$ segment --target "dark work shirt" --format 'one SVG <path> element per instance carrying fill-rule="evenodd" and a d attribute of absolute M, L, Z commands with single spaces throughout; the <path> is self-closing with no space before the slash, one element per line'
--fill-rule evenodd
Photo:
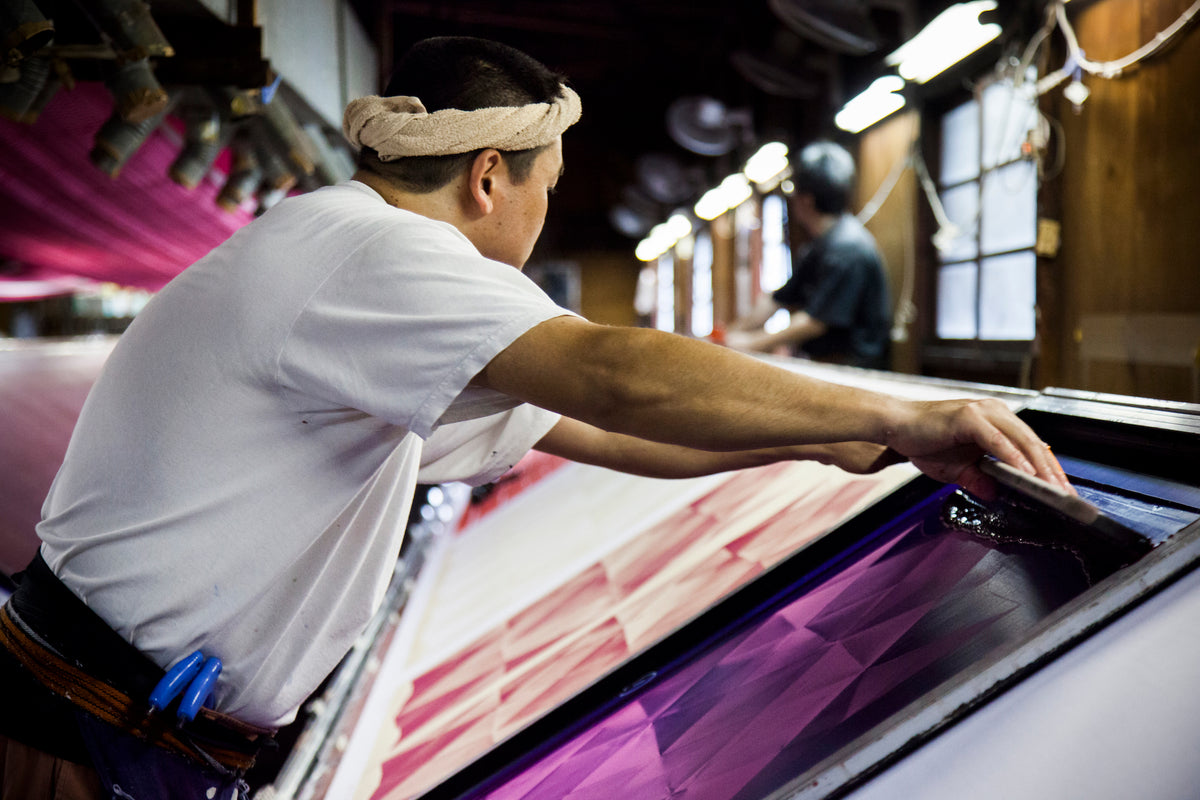
<path fill-rule="evenodd" d="M 891 322 L 890 298 L 882 261 L 873 237 L 853 215 L 843 214 L 827 232 L 793 258 L 793 276 L 773 294 L 774 301 L 791 312 L 804 311 L 827 327 L 826 333 L 799 346 L 800 353 L 816 360 L 880 369 L 887 369 Z"/>

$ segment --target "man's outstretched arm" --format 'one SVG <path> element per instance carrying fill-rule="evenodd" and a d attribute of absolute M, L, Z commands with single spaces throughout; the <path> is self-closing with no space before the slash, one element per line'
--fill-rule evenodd
<path fill-rule="evenodd" d="M 978 470 L 977 463 L 985 453 L 1064 488 L 1069 488 L 1056 459 L 1034 432 L 999 400 L 907 401 L 884 394 L 825 382 L 785 370 L 726 348 L 649 329 L 601 326 L 573 317 L 557 317 L 535 326 L 502 351 L 476 377 L 474 382 L 603 429 L 652 441 L 711 451 L 749 450 L 837 442 L 865 441 L 892 448 L 932 476 L 990 496 L 993 483 Z"/>
<path fill-rule="evenodd" d="M 771 352 L 781 346 L 795 346 L 824 335 L 828 329 L 824 323 L 803 311 L 792 312 L 789 325 L 784 329 L 771 333 L 761 329 L 750 331 L 730 331 L 726 333 L 724 344 L 734 349 L 750 352 Z"/>
<path fill-rule="evenodd" d="M 731 451 L 708 451 L 678 445 L 664 444 L 604 430 L 572 418 L 564 417 L 537 443 L 535 449 L 575 461 L 653 478 L 687 478 L 764 465 L 787 460 L 808 460 L 834 465 L 854 474 L 872 473 L 905 459 L 884 446 L 866 442 L 841 442 Z"/>

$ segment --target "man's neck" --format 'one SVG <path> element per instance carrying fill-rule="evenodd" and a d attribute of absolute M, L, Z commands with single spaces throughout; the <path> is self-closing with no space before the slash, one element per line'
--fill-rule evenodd
<path fill-rule="evenodd" d="M 821 213 L 816 215 L 812 222 L 811 233 L 816 238 L 823 236 L 837 223 L 841 216 L 840 214 L 827 214 Z"/>
<path fill-rule="evenodd" d="M 446 222 L 459 227 L 459 207 L 454 194 L 453 182 L 442 188 L 433 192 L 421 193 L 406 191 L 380 176 L 367 170 L 358 170 L 351 178 L 368 186 L 381 196 L 385 202 L 394 207 L 405 210 L 433 219 Z"/>

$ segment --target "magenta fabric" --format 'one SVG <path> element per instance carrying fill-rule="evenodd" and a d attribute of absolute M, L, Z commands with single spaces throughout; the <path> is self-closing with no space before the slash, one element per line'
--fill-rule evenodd
<path fill-rule="evenodd" d="M 0 571 L 9 574 L 25 567 L 34 554 L 39 542 L 35 532 L 43 502 L 65 454 L 76 420 L 87 395 L 115 343 L 115 337 L 106 337 L 66 342 L 25 341 L 11 342 L 0 348 L 0 463 L 6 467 L 0 485 Z"/>
<path fill-rule="evenodd" d="M 110 114 L 113 99 L 99 83 L 81 83 L 71 90 L 60 90 L 33 126 L 0 119 L 0 258 L 11 259 L 42 278 L 73 275 L 154 291 L 253 218 L 245 209 L 228 214 L 214 203 L 225 176 L 219 169 L 191 192 L 175 183 L 168 177 L 168 169 L 181 149 L 182 139 L 171 123 L 153 133 L 113 180 L 90 163 L 88 156 L 95 134 Z M 37 296 L 45 287 L 33 287 L 32 295 Z"/>
<path fill-rule="evenodd" d="M 1088 585 L 1077 562 L 1064 553 L 1047 549 L 998 547 L 940 527 L 934 510 L 929 519 L 896 528 L 842 568 L 748 628 L 729 637 L 494 789 L 470 796 L 490 800 L 658 800 L 669 797 L 702 800 L 749 800 L 766 796 L 993 649 L 1026 633 L 1037 621 Z"/>

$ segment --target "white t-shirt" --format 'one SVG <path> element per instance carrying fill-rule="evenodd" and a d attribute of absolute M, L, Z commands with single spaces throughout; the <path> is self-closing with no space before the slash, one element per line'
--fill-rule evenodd
<path fill-rule="evenodd" d="M 500 351 L 542 320 L 572 313 L 558 306 L 517 269 L 484 258 L 454 226 L 391 207 L 363 183 L 348 182 L 285 200 L 185 271 L 154 298 L 121 338 L 85 405 L 38 527 L 46 560 L 55 573 L 123 636 L 165 668 L 196 649 L 223 659 L 217 708 L 254 724 L 283 725 L 342 657 L 380 603 L 395 564 L 416 482 L 487 482 L 502 474 L 554 425 L 559 416 L 466 384 Z"/>

